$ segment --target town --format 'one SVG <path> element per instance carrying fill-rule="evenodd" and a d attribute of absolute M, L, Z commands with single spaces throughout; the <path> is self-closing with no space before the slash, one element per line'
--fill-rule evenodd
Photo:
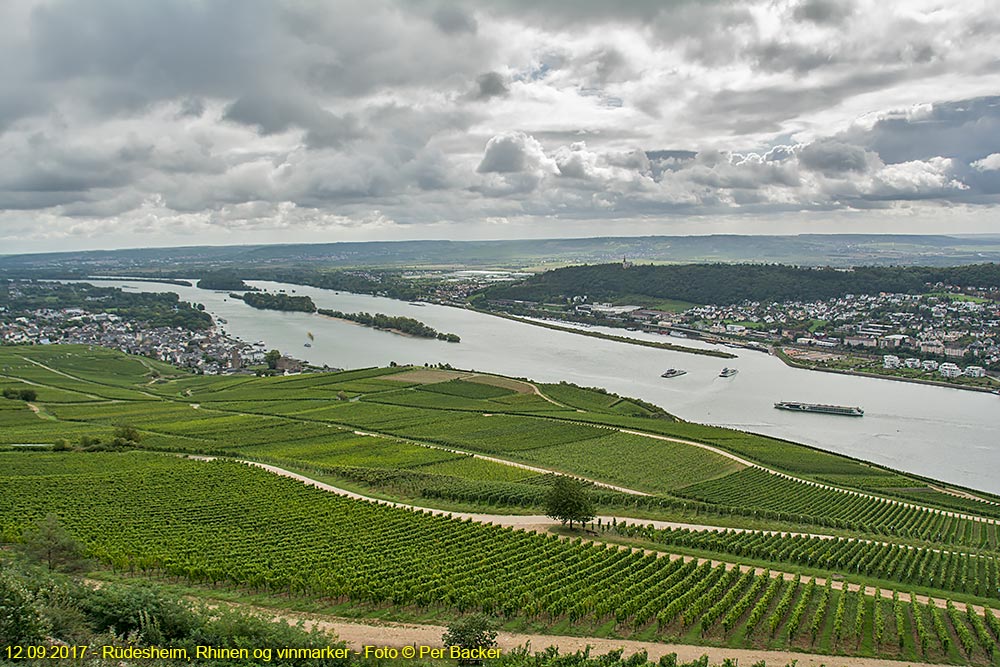
<path fill-rule="evenodd" d="M 830 300 L 773 302 L 748 301 L 728 306 L 704 305 L 672 310 L 649 308 L 636 305 L 589 302 L 586 296 L 573 297 L 564 304 L 544 304 L 527 301 L 489 300 L 490 308 L 525 315 L 697 338 L 713 342 L 760 350 L 773 350 L 788 363 L 825 370 L 868 373 L 906 379 L 939 381 L 988 389 L 998 386 L 993 378 L 1000 369 L 1000 305 L 992 291 L 934 285 L 924 294 L 881 293 L 874 295 L 848 295 Z"/>
<path fill-rule="evenodd" d="M 265 349 L 261 342 L 251 344 L 227 334 L 200 307 L 170 299 L 167 295 L 148 293 L 134 294 L 82 284 L 66 285 L 51 283 L 16 282 L 6 284 L 0 308 L 0 344 L 48 345 L 53 344 L 80 344 L 104 347 L 159 360 L 202 374 L 214 375 L 227 374 L 298 373 L 307 368 L 303 362 Z M 56 302 L 53 307 L 32 307 L 40 302 Z M 167 326 L 166 322 L 175 322 L 177 326 Z"/>

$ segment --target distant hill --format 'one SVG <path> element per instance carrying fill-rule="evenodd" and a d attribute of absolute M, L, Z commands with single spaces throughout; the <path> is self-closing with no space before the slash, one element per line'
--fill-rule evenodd
<path fill-rule="evenodd" d="M 820 300 L 839 297 L 849 294 L 871 294 L 881 292 L 919 293 L 928 291 L 926 285 L 940 282 L 955 285 L 1000 288 L 1000 264 L 983 264 L 954 267 L 861 267 L 850 270 L 828 268 L 816 269 L 779 265 L 747 264 L 705 264 L 669 266 L 635 265 L 625 269 L 621 263 L 567 267 L 535 275 L 519 283 L 493 286 L 481 294 L 480 299 L 510 299 L 545 302 L 561 301 L 570 297 L 587 296 L 589 301 L 655 300 L 677 300 L 700 304 L 724 305 L 746 301 Z"/>
<path fill-rule="evenodd" d="M 84 275 L 133 275 L 138 272 L 184 277 L 228 269 L 385 267 L 482 267 L 543 269 L 571 264 L 619 262 L 624 257 L 639 263 L 777 263 L 806 266 L 916 265 L 945 266 L 1000 261 L 1000 236 L 888 235 L 849 235 L 746 236 L 732 235 L 619 237 L 488 241 L 411 241 L 232 246 L 205 246 L 12 255 L 0 256 L 0 274 L 8 275 L 42 271 L 71 272 Z"/>

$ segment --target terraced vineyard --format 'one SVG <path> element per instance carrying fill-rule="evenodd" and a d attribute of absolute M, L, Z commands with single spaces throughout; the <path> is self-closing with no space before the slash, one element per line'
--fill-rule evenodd
<path fill-rule="evenodd" d="M 619 525 L 616 530 L 621 535 L 640 538 L 675 547 L 681 547 L 710 554 L 803 566 L 842 573 L 849 579 L 881 578 L 902 585 L 937 591 L 941 594 L 963 593 L 984 598 L 1000 599 L 1000 569 L 996 552 L 970 553 L 924 548 L 917 548 L 879 542 L 861 542 L 851 539 L 801 536 L 755 531 L 691 531 L 687 529 L 656 529 L 640 525 Z"/>
<path fill-rule="evenodd" d="M 11 539 L 46 512 L 55 512 L 86 545 L 89 554 L 122 571 L 180 578 L 193 583 L 234 585 L 246 589 L 374 607 L 389 603 L 412 616 L 479 609 L 516 622 L 521 618 L 554 626 L 567 620 L 582 628 L 612 627 L 624 635 L 674 639 L 696 637 L 733 646 L 785 646 L 852 653 L 871 643 L 874 632 L 856 614 L 879 601 L 828 587 L 821 588 L 722 565 L 664 557 L 633 550 L 555 538 L 352 501 L 235 463 L 191 461 L 149 454 L 40 454 L 0 453 L 0 468 L 7 493 L 0 500 L 3 535 Z M 900 633 L 895 643 L 882 636 L 878 654 L 934 660 L 967 659 L 985 665 L 996 646 L 988 612 L 941 612 L 914 601 L 900 609 L 903 620 L 917 631 Z M 961 638 L 957 645 L 934 642 L 932 626 Z"/>
<path fill-rule="evenodd" d="M 998 543 L 997 523 L 956 517 L 895 501 L 858 494 L 844 493 L 775 475 L 758 468 L 749 468 L 723 477 L 684 488 L 679 494 L 711 503 L 751 508 L 763 513 L 778 512 L 787 515 L 799 515 L 804 521 L 837 528 L 851 528 L 886 535 L 981 548 L 995 548 Z"/>
<path fill-rule="evenodd" d="M 576 633 L 898 657 L 903 659 L 988 664 L 1000 632 L 994 613 L 966 609 L 965 602 L 997 606 L 999 556 L 995 498 L 958 498 L 911 476 L 770 438 L 681 422 L 639 402 L 570 385 L 539 385 L 543 395 L 525 381 L 452 370 L 393 368 L 266 378 L 192 376 L 153 362 L 86 347 L 1 347 L 0 387 L 36 392 L 33 399 L 0 399 L 0 444 L 50 444 L 63 440 L 79 451 L 58 455 L 30 449 L 0 454 L 0 535 L 9 542 L 48 510 L 56 513 L 104 564 L 139 574 L 317 599 L 335 609 L 391 607 L 402 617 L 442 621 L 474 608 L 502 616 L 512 629 L 536 624 Z M 538 514 L 557 471 L 626 489 L 586 486 L 601 513 L 721 525 L 713 531 L 663 530 L 618 525 L 614 537 L 726 561 L 726 567 L 457 521 L 348 500 L 232 463 L 187 462 L 171 454 L 189 452 L 263 461 L 416 505 Z M 122 425 L 140 433 L 138 447 L 161 453 L 107 453 Z M 911 589 L 956 599 L 957 605 L 926 606 L 909 600 Z M 882 588 L 888 597 L 875 597 L 827 583 L 840 579 Z M 766 575 L 732 567 L 744 559 L 776 570 Z M 793 531 L 834 535 L 833 539 L 788 536 Z M 774 531 L 723 532 L 727 525 Z M 768 468 L 747 466 L 726 452 Z"/>

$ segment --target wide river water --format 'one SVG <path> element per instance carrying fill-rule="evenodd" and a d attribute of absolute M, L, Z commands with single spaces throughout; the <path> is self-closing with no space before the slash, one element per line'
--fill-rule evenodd
<path fill-rule="evenodd" d="M 255 310 L 225 293 L 156 283 L 90 280 L 92 284 L 123 287 L 130 291 L 173 291 L 184 300 L 203 304 L 216 317 L 228 321 L 222 327 L 230 334 L 314 363 L 346 368 L 409 363 L 437 363 L 548 382 L 568 381 L 584 386 L 596 386 L 654 403 L 683 419 L 768 434 L 977 489 L 1000 493 L 1000 397 L 992 394 L 795 369 L 764 353 L 723 348 L 740 356 L 736 359 L 724 359 L 655 349 L 561 332 L 452 307 L 428 304 L 420 306 L 396 300 L 279 283 L 253 282 L 257 287 L 310 296 L 318 307 L 350 312 L 362 311 L 414 317 L 441 331 L 459 334 L 460 344 L 397 335 L 313 314 Z M 863 406 L 864 418 L 790 412 L 773 409 L 773 402 L 783 400 Z M 701 348 L 709 344 L 629 331 L 629 335 Z M 684 376 L 664 380 L 659 375 L 670 366 L 687 370 Z M 738 375 L 723 379 L 717 375 L 725 364 L 740 369 Z"/>

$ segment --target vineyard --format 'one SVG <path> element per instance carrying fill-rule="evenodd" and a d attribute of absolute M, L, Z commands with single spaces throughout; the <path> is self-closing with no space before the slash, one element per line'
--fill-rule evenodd
<path fill-rule="evenodd" d="M 848 654 L 938 662 L 990 663 L 1000 632 L 995 612 L 965 607 L 965 602 L 1000 607 L 998 505 L 948 494 L 916 478 L 771 438 L 682 422 L 638 401 L 571 385 L 539 385 L 544 397 L 525 381 L 444 369 L 382 368 L 281 377 L 213 377 L 188 375 L 162 364 L 80 347 L 0 348 L 0 430 L 0 446 L 61 443 L 78 451 L 61 455 L 30 448 L 0 453 L 0 537 L 14 542 L 32 522 L 54 511 L 99 561 L 122 572 L 277 596 L 303 597 L 335 611 L 396 614 L 403 618 L 439 622 L 476 609 L 500 616 L 509 629 L 545 627 L 557 632 Z M 643 495 L 583 484 L 599 512 L 632 519 L 602 525 L 590 536 L 640 544 L 674 556 L 521 532 L 351 501 L 233 463 L 182 461 L 175 453 L 209 454 L 272 463 L 349 489 L 429 507 L 539 515 L 557 471 L 641 491 Z M 643 436 L 643 432 L 705 443 L 798 478 L 778 475 L 688 443 Z M 131 447 L 159 452 L 103 453 L 124 424 L 141 436 Z M 635 517 L 715 525 L 712 530 L 654 529 L 637 523 Z M 911 590 L 942 601 L 930 606 L 911 600 Z M 862 594 L 857 584 L 883 589 L 875 596 Z M 951 517 L 945 511 L 964 511 L 975 518 Z"/>
<path fill-rule="evenodd" d="M 618 525 L 616 531 L 622 535 L 711 554 L 804 566 L 821 570 L 841 573 L 849 579 L 881 578 L 902 585 L 936 591 L 938 595 L 960 593 L 985 598 L 1000 599 L 1000 577 L 997 554 L 973 554 L 936 549 L 916 548 L 879 542 L 860 542 L 853 539 L 800 536 L 754 531 L 692 531 L 685 529 L 655 529 L 639 525 Z"/>
<path fill-rule="evenodd" d="M 820 525 L 867 530 L 873 534 L 886 535 L 979 548 L 996 548 L 998 536 L 996 524 L 949 516 L 942 513 L 864 495 L 843 493 L 772 474 L 757 468 L 749 468 L 720 478 L 684 488 L 677 494 L 706 502 L 746 507 L 762 513 L 778 512 L 809 517 Z"/>
<path fill-rule="evenodd" d="M 354 479 L 380 480 L 371 487 L 385 490 L 382 474 L 359 475 L 359 468 L 412 470 L 405 487 L 424 498 L 461 499 L 469 502 L 537 507 L 539 495 L 520 486 L 495 487 L 475 494 L 469 482 L 517 483 L 523 477 L 512 467 L 485 461 L 468 464 L 469 456 L 435 451 L 412 442 L 495 456 L 660 495 L 642 506 L 654 516 L 677 517 L 701 512 L 731 521 L 741 516 L 759 526 L 800 530 L 807 526 L 867 536 L 891 536 L 910 541 L 959 545 L 965 548 L 995 548 L 997 527 L 802 484 L 751 469 L 702 448 L 608 430 L 615 424 L 703 441 L 757 460 L 780 458 L 784 469 L 844 483 L 847 487 L 877 486 L 889 498 L 923 488 L 929 503 L 946 507 L 961 502 L 968 512 L 982 506 L 987 517 L 993 505 L 941 494 L 911 478 L 773 439 L 675 421 L 626 416 L 615 410 L 633 410 L 636 404 L 611 394 L 563 384 L 543 386 L 565 404 L 555 404 L 530 392 L 526 382 L 449 370 L 393 368 L 266 378 L 192 376 L 104 350 L 11 348 L 0 350 L 0 364 L 8 386 L 37 388 L 40 413 L 32 414 L 22 402 L 3 401 L 1 443 L 50 443 L 61 438 L 73 441 L 86 437 L 106 441 L 117 424 L 126 423 L 140 429 L 144 448 L 221 454 L 226 452 L 288 466 L 317 466 Z M 358 430 L 389 436 L 377 440 L 352 434 Z M 437 470 L 426 466 L 450 464 Z"/>
<path fill-rule="evenodd" d="M 332 608 L 349 603 L 371 611 L 391 604 L 404 618 L 440 618 L 477 609 L 497 614 L 512 628 L 528 622 L 554 627 L 567 620 L 583 631 L 668 640 L 698 639 L 733 646 L 775 647 L 928 660 L 988 663 L 997 643 L 995 612 L 932 607 L 898 596 L 893 611 L 903 631 L 889 632 L 884 599 L 728 566 L 647 554 L 640 551 L 551 537 L 348 500 L 257 470 L 229 462 L 197 462 L 149 454 L 7 454 L 0 454 L 5 493 L 0 500 L 1 533 L 10 540 L 47 512 L 56 513 L 85 545 L 89 554 L 119 571 L 316 600 Z M 874 606 L 883 624 L 869 624 L 865 610 Z"/>

